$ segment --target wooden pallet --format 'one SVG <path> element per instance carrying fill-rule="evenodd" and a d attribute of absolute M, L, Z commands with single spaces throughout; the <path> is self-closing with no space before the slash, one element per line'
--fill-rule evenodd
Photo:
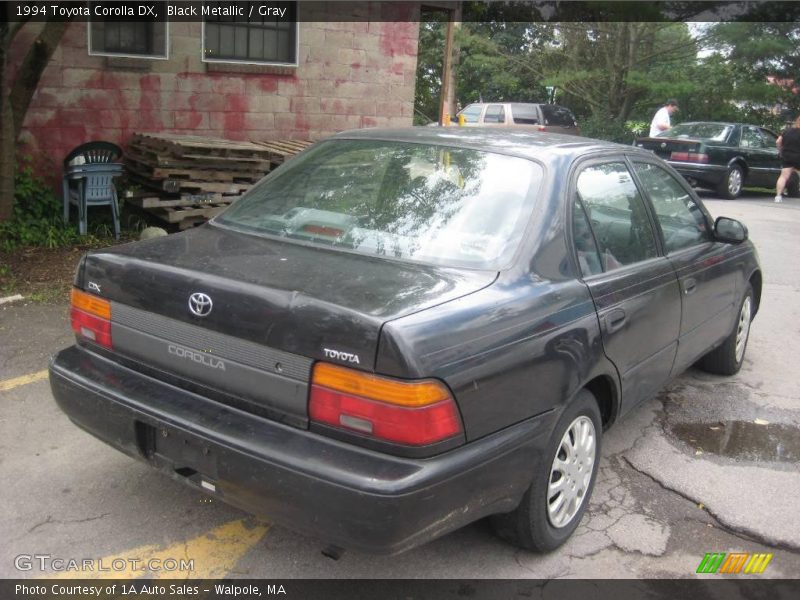
<path fill-rule="evenodd" d="M 192 226 L 217 214 L 257 182 L 273 168 L 281 164 L 310 145 L 308 141 L 281 140 L 261 142 L 237 141 L 199 136 L 164 133 L 137 133 L 132 138 L 125 155 L 129 179 L 142 186 L 144 190 L 125 200 L 170 224 L 180 224 L 181 228 Z"/>

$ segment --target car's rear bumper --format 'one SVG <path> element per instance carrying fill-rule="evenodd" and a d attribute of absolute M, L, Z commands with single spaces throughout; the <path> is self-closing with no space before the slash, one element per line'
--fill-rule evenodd
<path fill-rule="evenodd" d="M 675 170 L 688 180 L 692 180 L 716 186 L 723 182 L 727 173 L 727 167 L 722 165 L 703 164 L 679 162 L 675 161 L 667 161 Z"/>
<path fill-rule="evenodd" d="M 396 553 L 418 545 L 487 515 L 512 510 L 523 494 L 556 418 L 552 412 L 432 458 L 410 459 L 386 455 L 243 412 L 146 376 L 81 347 L 73 346 L 53 356 L 50 367 L 51 388 L 58 404 L 73 422 L 108 444 L 230 504 L 340 546 L 378 553 Z"/>

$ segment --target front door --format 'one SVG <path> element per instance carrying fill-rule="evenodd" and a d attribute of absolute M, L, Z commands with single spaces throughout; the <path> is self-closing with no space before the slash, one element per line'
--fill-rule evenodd
<path fill-rule="evenodd" d="M 735 308 L 735 288 L 738 269 L 736 254 L 730 245 L 713 241 L 711 218 L 693 198 L 691 192 L 666 169 L 658 164 L 635 160 L 633 164 L 635 173 L 654 210 L 658 226 L 661 231 L 665 253 L 674 267 L 678 277 L 682 296 L 682 311 L 679 344 L 672 375 L 677 375 L 691 365 L 715 343 L 729 334 Z"/>

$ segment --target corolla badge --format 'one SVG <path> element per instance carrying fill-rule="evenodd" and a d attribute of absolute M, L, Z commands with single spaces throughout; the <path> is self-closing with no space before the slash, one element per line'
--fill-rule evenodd
<path fill-rule="evenodd" d="M 205 317 L 212 311 L 213 305 L 211 298 L 207 294 L 201 293 L 194 293 L 190 295 L 188 303 L 190 312 L 194 315 L 200 317 Z"/>

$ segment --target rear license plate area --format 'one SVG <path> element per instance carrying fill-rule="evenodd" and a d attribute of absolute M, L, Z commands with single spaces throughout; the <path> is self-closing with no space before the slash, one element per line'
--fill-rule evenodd
<path fill-rule="evenodd" d="M 137 440 L 141 453 L 149 459 L 170 465 L 177 474 L 191 480 L 205 489 L 212 491 L 214 486 L 204 485 L 217 479 L 218 475 L 216 454 L 211 446 L 198 438 L 185 435 L 179 430 L 163 426 L 156 427 L 137 421 Z"/>

